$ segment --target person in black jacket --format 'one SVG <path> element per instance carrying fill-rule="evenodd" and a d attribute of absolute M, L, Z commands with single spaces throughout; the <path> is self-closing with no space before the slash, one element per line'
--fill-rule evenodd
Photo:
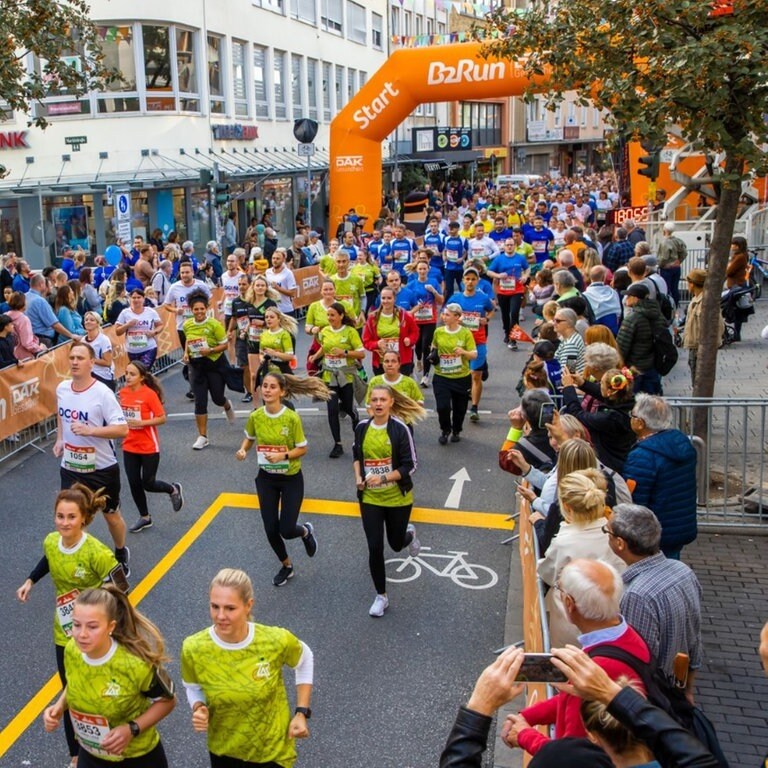
<path fill-rule="evenodd" d="M 13 325 L 12 320 L 7 314 L 0 314 L 0 368 L 18 364 L 14 353 L 14 349 L 16 345 L 16 338 L 13 332 Z"/>
<path fill-rule="evenodd" d="M 596 711 L 601 706 L 629 735 L 622 743 L 644 751 L 637 753 L 637 763 L 619 750 L 627 749 L 605 735 L 604 729 L 590 731 L 590 736 L 603 750 L 590 747 L 586 739 L 554 740 L 541 749 L 529 764 L 531 768 L 560 768 L 566 764 L 569 768 L 608 768 L 614 764 L 643 766 L 655 758 L 670 768 L 719 768 L 719 763 L 693 735 L 662 710 L 650 703 L 631 687 L 622 687 L 611 679 L 585 652 L 573 646 L 552 650 L 554 665 L 566 675 L 574 693 L 589 701 Z M 483 671 L 466 706 L 460 708 L 440 759 L 439 768 L 481 768 L 493 715 L 498 708 L 519 695 L 523 688 L 515 682 L 525 654 L 521 649 L 510 647 Z M 621 757 L 621 763 L 610 760 L 611 753 Z"/>
<path fill-rule="evenodd" d="M 395 401 L 392 389 L 384 384 L 373 387 L 370 396 L 370 410 L 372 418 L 361 421 L 356 428 L 353 448 L 354 470 L 362 521 L 369 552 L 369 567 L 377 594 L 368 614 L 374 617 L 382 617 L 389 604 L 387 593 L 384 557 L 384 530 L 392 550 L 399 551 L 406 547 L 411 557 L 416 557 L 421 549 L 414 526 L 409 521 L 413 503 L 413 482 L 411 476 L 416 468 L 416 453 L 411 433 L 405 423 L 390 414 Z"/>

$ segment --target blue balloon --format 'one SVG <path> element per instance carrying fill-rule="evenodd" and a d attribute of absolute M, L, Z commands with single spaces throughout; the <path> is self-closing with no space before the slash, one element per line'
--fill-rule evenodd
<path fill-rule="evenodd" d="M 116 245 L 111 245 L 106 248 L 105 255 L 104 253 L 107 263 L 113 266 L 117 266 L 120 262 L 122 258 L 122 252 L 120 248 Z"/>

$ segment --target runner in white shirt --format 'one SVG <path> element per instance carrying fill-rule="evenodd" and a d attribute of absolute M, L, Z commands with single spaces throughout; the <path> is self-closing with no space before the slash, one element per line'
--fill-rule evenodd
<path fill-rule="evenodd" d="M 181 262 L 179 269 L 179 281 L 171 286 L 162 305 L 164 309 L 176 315 L 176 325 L 182 350 L 186 345 L 186 338 L 183 331 L 183 323 L 193 316 L 187 302 L 188 297 L 194 290 L 201 290 L 210 298 L 210 290 L 204 282 L 195 279 L 193 267 L 191 261 Z M 188 382 L 188 368 L 185 364 L 182 369 L 182 374 Z M 186 395 L 188 399 L 193 400 L 194 396 L 190 388 Z"/>
<path fill-rule="evenodd" d="M 297 295 L 297 285 L 293 273 L 285 264 L 285 257 L 286 253 L 284 248 L 279 248 L 271 255 L 272 267 L 266 270 L 265 276 L 271 287 L 280 294 L 278 306 L 280 311 L 292 317 L 294 316 L 293 298 Z"/>
<path fill-rule="evenodd" d="M 145 306 L 145 291 L 140 288 L 134 288 L 130 294 L 130 306 L 120 312 L 115 324 L 115 331 L 118 336 L 126 336 L 126 350 L 130 361 L 138 360 L 150 371 L 157 355 L 157 343 L 156 338 L 162 331 L 162 320 L 154 308 Z"/>
<path fill-rule="evenodd" d="M 239 280 L 244 274 L 239 266 L 240 260 L 245 258 L 245 250 L 242 248 L 236 248 L 233 253 L 228 255 L 226 261 L 227 270 L 222 273 L 220 280 L 224 293 L 224 298 L 222 309 L 224 316 L 224 327 L 229 329 L 232 316 L 232 302 L 240 295 L 239 284 Z M 228 356 L 231 363 L 235 364 L 235 339 L 232 335 L 228 349 Z"/>
<path fill-rule="evenodd" d="M 115 558 L 123 565 L 127 576 L 130 572 L 128 565 L 130 554 L 125 544 L 126 527 L 120 511 L 120 473 L 113 440 L 127 436 L 128 427 L 123 411 L 114 393 L 104 384 L 92 377 L 95 354 L 92 348 L 84 342 L 75 342 L 70 346 L 69 357 L 71 379 L 63 381 L 57 386 L 57 438 L 53 448 L 54 455 L 61 458 L 60 475 L 62 490 L 80 482 L 95 491 L 104 488 L 107 500 L 104 515 L 115 545 Z"/>
<path fill-rule="evenodd" d="M 492 239 L 486 235 L 484 226 L 481 222 L 477 222 L 474 226 L 475 235 L 471 239 L 467 240 L 468 255 L 468 259 L 472 261 L 478 260 L 487 265 L 489 261 L 499 254 L 499 249 L 497 243 Z"/>

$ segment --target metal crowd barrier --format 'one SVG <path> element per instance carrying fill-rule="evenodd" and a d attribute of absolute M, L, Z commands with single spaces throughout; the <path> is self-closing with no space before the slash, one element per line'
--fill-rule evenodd
<path fill-rule="evenodd" d="M 700 525 L 714 527 L 757 528 L 768 525 L 768 473 L 766 465 L 766 449 L 768 445 L 768 400 L 757 398 L 730 399 L 724 398 L 688 398 L 668 398 L 674 414 L 674 426 L 691 436 L 699 458 L 697 465 L 698 513 Z"/>

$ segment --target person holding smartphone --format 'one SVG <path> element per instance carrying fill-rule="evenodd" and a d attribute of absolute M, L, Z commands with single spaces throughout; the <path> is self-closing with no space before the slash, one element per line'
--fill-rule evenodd
<path fill-rule="evenodd" d="M 43 556 L 16 593 L 18 599 L 23 603 L 27 602 L 33 586 L 50 572 L 56 595 L 56 605 L 54 625 L 54 639 L 57 667 L 63 688 L 67 685 L 64 663 L 64 650 L 72 634 L 72 613 L 75 599 L 82 590 L 99 586 L 106 581 L 112 580 L 122 589 L 127 591 L 128 583 L 122 567 L 117 561 L 110 549 L 85 530 L 99 511 L 104 509 L 107 501 L 103 491 L 94 492 L 82 484 L 75 484 L 69 489 L 60 491 L 54 505 L 54 523 L 57 530 L 47 535 L 43 543 Z M 76 763 L 79 750 L 70 717 L 67 713 L 64 718 L 64 729 L 72 764 Z"/>

